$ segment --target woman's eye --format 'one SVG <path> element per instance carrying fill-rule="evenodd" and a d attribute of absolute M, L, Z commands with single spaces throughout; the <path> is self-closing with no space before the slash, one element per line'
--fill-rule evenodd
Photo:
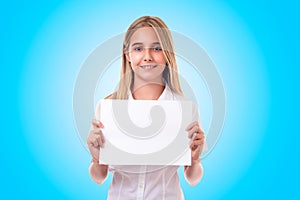
<path fill-rule="evenodd" d="M 144 49 L 141 47 L 135 47 L 134 50 L 137 51 L 142 51 Z"/>
<path fill-rule="evenodd" d="M 156 51 L 161 51 L 163 49 L 160 47 L 154 47 L 153 50 Z"/>

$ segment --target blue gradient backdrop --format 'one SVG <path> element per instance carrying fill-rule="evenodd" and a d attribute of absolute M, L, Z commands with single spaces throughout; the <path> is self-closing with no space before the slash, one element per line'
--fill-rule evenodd
<path fill-rule="evenodd" d="M 106 199 L 111 177 L 101 187 L 90 180 L 88 172 L 90 157 L 77 134 L 72 114 L 72 97 L 75 80 L 81 65 L 91 51 L 99 44 L 109 38 L 124 31 L 135 18 L 144 15 L 156 15 L 162 18 L 171 29 L 184 34 L 194 40 L 205 49 L 216 65 L 223 80 L 226 94 L 226 120 L 221 137 L 214 149 L 203 161 L 205 172 L 202 182 L 193 188 L 185 182 L 180 169 L 181 184 L 187 199 L 300 199 L 299 190 L 299 132 L 297 128 L 299 111 L 299 60 L 299 24 L 298 5 L 291 1 L 278 2 L 266 1 L 178 1 L 147 1 L 115 2 L 87 1 L 54 1 L 14 1 L 0 3 L 1 77 L 1 176 L 0 199 Z"/>

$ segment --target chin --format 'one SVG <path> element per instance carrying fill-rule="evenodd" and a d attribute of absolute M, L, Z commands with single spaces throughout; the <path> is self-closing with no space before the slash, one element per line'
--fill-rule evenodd
<path fill-rule="evenodd" d="M 139 79 L 144 82 L 153 83 L 161 83 L 162 81 L 162 73 L 158 74 L 136 74 L 135 80 L 138 79 Z"/>

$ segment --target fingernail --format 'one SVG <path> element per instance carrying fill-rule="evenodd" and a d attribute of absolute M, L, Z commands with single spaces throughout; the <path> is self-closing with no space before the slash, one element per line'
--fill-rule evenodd
<path fill-rule="evenodd" d="M 98 123 L 101 128 L 103 128 L 103 124 L 99 122 Z"/>

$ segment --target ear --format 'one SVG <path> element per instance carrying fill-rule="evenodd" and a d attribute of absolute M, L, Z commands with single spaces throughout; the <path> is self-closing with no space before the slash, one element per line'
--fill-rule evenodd
<path fill-rule="evenodd" d="M 130 62 L 131 62 L 131 60 L 128 52 L 123 53 L 125 54 L 126 58 L 127 61 Z"/>

